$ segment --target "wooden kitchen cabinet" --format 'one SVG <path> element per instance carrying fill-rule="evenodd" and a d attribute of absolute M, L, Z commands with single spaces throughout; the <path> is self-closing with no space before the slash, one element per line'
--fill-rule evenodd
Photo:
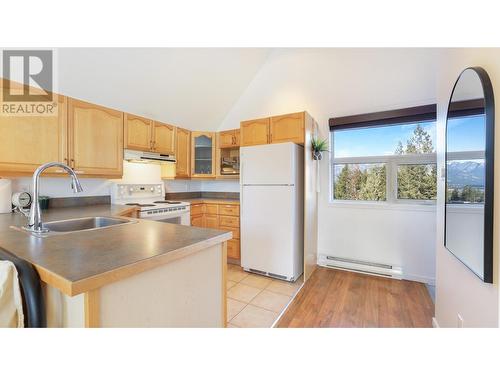
<path fill-rule="evenodd" d="M 222 131 L 217 134 L 219 135 L 218 146 L 220 148 L 232 148 L 239 147 L 240 145 L 240 130 L 238 129 L 232 129 L 234 130 Z"/>
<path fill-rule="evenodd" d="M 232 239 L 228 241 L 227 242 L 227 257 L 233 259 L 238 260 L 241 258 L 240 249 L 240 241 L 236 239 Z"/>
<path fill-rule="evenodd" d="M 204 226 L 208 228 L 217 229 L 219 228 L 219 216 L 216 214 L 205 214 L 204 220 L 205 218 Z"/>
<path fill-rule="evenodd" d="M 186 178 L 190 177 L 190 173 L 191 169 L 190 167 L 191 153 L 191 132 L 187 130 L 181 128 L 177 128 L 176 135 L 176 178 Z"/>
<path fill-rule="evenodd" d="M 192 149 L 191 156 L 191 177 L 199 177 L 206 178 L 215 177 L 215 156 L 216 146 L 215 133 L 211 132 L 193 132 L 191 134 L 191 145 Z"/>
<path fill-rule="evenodd" d="M 226 205 L 219 205 L 219 213 L 220 215 L 233 216 L 239 216 L 239 205 L 233 205 L 228 204 Z"/>
<path fill-rule="evenodd" d="M 269 134 L 270 118 L 261 118 L 263 119 L 258 119 L 246 121 L 241 122 L 240 127 L 240 140 L 241 146 L 248 146 L 265 144 L 269 143 Z"/>
<path fill-rule="evenodd" d="M 299 144 L 304 144 L 305 128 L 305 112 L 299 112 L 297 113 L 288 114 L 272 117 L 246 121 L 241 122 L 240 128 L 241 134 L 241 146 L 248 146 L 274 143 L 291 142 Z"/>
<path fill-rule="evenodd" d="M 139 116 L 129 114 L 125 114 L 124 124 L 125 132 L 125 148 L 128 149 L 143 151 L 152 151 L 153 137 L 153 121 Z"/>
<path fill-rule="evenodd" d="M 190 208 L 190 212 L 192 216 L 194 216 L 203 215 L 205 212 L 205 204 L 203 203 L 200 203 L 196 204 L 192 204 Z"/>
<path fill-rule="evenodd" d="M 239 217 L 231 216 L 219 216 L 219 222 L 221 226 L 234 227 L 239 227 L 240 223 L 239 221 Z"/>
<path fill-rule="evenodd" d="M 221 203 L 204 202 L 200 203 L 195 203 L 191 205 L 191 225 L 194 226 L 218 229 L 232 232 L 234 238 L 228 241 L 227 249 L 229 262 L 235 263 L 239 263 L 240 257 L 240 221 L 239 204 L 229 203 Z"/>
<path fill-rule="evenodd" d="M 0 175 L 6 176 L 13 175 L 26 175 L 31 174 L 42 164 L 54 161 L 68 163 L 67 148 L 67 97 L 54 94 L 53 100 L 56 105 L 54 115 L 30 116 L 5 115 L 0 116 Z M 58 169 L 49 169 L 47 173 L 62 171 Z M 3 89 L 4 80 L 0 79 L 0 85 Z M 19 92 L 23 87 L 19 85 Z M 1 102 L 0 104 L 9 104 Z"/>
<path fill-rule="evenodd" d="M 130 114 L 125 114 L 125 148 L 134 150 L 152 152 L 170 155 L 175 154 L 176 144 L 176 127 L 172 125 L 152 120 L 142 117 Z"/>
<path fill-rule="evenodd" d="M 295 142 L 293 143 L 304 144 L 305 126 L 305 112 L 298 112 L 300 113 L 295 113 L 271 117 L 270 122 L 270 143 Z"/>
<path fill-rule="evenodd" d="M 121 177 L 123 172 L 123 113 L 115 110 L 70 98 L 68 102 L 68 150 L 69 164 L 77 174 L 102 177 Z"/>
<path fill-rule="evenodd" d="M 170 155 L 175 154 L 176 132 L 176 128 L 175 126 L 155 121 L 153 124 L 153 151 L 162 154 Z"/>
<path fill-rule="evenodd" d="M 219 211 L 218 204 L 211 204 L 207 203 L 206 205 L 205 203 L 205 211 L 204 211 L 206 214 L 217 215 L 219 214 Z"/>
<path fill-rule="evenodd" d="M 200 215 L 194 216 L 192 214 L 191 219 L 191 226 L 201 227 L 205 227 L 204 222 L 204 215 Z"/>

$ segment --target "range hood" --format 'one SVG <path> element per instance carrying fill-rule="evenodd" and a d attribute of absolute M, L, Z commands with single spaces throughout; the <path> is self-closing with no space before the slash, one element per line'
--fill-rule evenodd
<path fill-rule="evenodd" d="M 169 163 L 176 163 L 175 155 L 169 155 L 151 152 L 140 151 L 125 149 L 124 152 L 124 160 L 131 162 L 150 163 L 162 164 Z"/>

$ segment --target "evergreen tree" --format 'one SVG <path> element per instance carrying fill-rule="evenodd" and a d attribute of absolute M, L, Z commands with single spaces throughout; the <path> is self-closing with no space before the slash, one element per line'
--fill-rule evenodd
<path fill-rule="evenodd" d="M 363 168 L 356 164 L 345 164 L 336 177 L 334 188 L 334 198 L 342 200 L 370 200 L 377 201 L 386 199 L 386 169 L 385 165 L 377 165 Z M 436 199 L 437 189 L 437 169 L 435 164 L 429 165 L 421 164 L 423 165 L 400 165 L 398 172 L 398 197 L 404 199 L 414 199 L 427 200 Z M 401 141 L 399 141 L 395 151 L 395 155 L 431 153 L 434 152 L 431 136 L 418 123 L 410 139 L 407 140 L 405 147 Z M 467 194 L 473 194 L 469 190 Z"/>
<path fill-rule="evenodd" d="M 385 165 L 383 166 L 377 166 L 366 170 L 366 180 L 360 190 L 361 199 L 366 200 L 370 200 L 377 201 L 386 199 L 386 169 Z"/>
<path fill-rule="evenodd" d="M 334 198 L 344 200 L 349 199 L 347 192 L 347 188 L 349 179 L 350 179 L 348 166 L 346 163 L 341 170 L 341 171 L 336 179 L 335 184 Z"/>
<path fill-rule="evenodd" d="M 460 199 L 460 194 L 458 190 L 459 189 L 454 188 L 451 193 L 449 201 L 455 202 L 453 201 L 459 201 Z"/>
<path fill-rule="evenodd" d="M 412 199 L 427 200 L 436 199 L 437 191 L 437 169 L 435 164 L 431 165 L 400 165 L 398 171 L 398 198 L 405 199 Z M 420 125 L 417 125 L 411 138 L 407 140 L 405 149 L 400 141 L 395 151 L 396 155 L 411 154 L 433 153 L 434 149 L 431 137 Z"/>

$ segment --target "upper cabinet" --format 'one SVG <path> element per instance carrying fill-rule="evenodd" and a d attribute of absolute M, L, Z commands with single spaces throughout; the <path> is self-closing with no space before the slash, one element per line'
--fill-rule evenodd
<path fill-rule="evenodd" d="M 175 126 L 163 123 L 138 116 L 129 114 L 125 114 L 125 148 L 135 150 L 142 151 L 155 152 L 163 154 L 175 154 L 176 132 L 176 128 Z"/>
<path fill-rule="evenodd" d="M 153 151 L 162 154 L 169 154 L 167 155 L 175 154 L 176 132 L 176 128 L 175 126 L 155 121 L 153 124 Z"/>
<path fill-rule="evenodd" d="M 248 146 L 264 144 L 269 143 L 269 132 L 270 118 L 261 118 L 263 119 L 250 120 L 241 122 L 240 129 L 240 140 L 241 146 Z"/>
<path fill-rule="evenodd" d="M 125 148 L 130 149 L 142 151 L 152 151 L 153 146 L 153 121 L 148 119 L 133 115 L 129 114 L 125 114 Z"/>
<path fill-rule="evenodd" d="M 176 178 L 190 178 L 191 167 L 190 163 L 191 157 L 191 132 L 187 130 L 181 128 L 177 128 L 176 137 L 176 172 L 175 174 Z"/>
<path fill-rule="evenodd" d="M 239 147 L 240 145 L 240 129 L 235 129 L 231 130 L 219 132 L 219 148 L 232 148 Z"/>
<path fill-rule="evenodd" d="M 215 177 L 215 133 L 211 132 L 192 132 L 191 135 L 192 158 L 191 163 L 191 177 Z"/>
<path fill-rule="evenodd" d="M 305 124 L 305 113 L 303 112 L 271 117 L 270 122 L 270 143 L 274 143 L 291 142 L 300 144 L 304 144 Z"/>
<path fill-rule="evenodd" d="M 55 115 L 35 116 L 0 115 L 0 175 L 30 174 L 42 164 L 49 162 L 56 161 L 67 163 L 67 98 L 61 95 L 54 95 L 54 99 L 57 109 Z M 47 172 L 57 172 L 60 170 L 48 170 Z M 0 85 L 5 81 L 0 79 Z"/>
<path fill-rule="evenodd" d="M 305 112 L 295 113 L 241 122 L 240 128 L 241 132 L 241 146 L 248 146 L 274 143 L 291 142 L 299 144 L 304 144 L 305 124 Z"/>
<path fill-rule="evenodd" d="M 69 165 L 78 174 L 103 177 L 121 177 L 123 168 L 123 113 L 119 111 L 73 99 L 68 99 L 68 145 Z"/>

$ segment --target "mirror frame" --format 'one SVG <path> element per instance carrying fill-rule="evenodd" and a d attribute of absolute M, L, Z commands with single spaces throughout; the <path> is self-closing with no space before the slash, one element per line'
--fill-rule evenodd
<path fill-rule="evenodd" d="M 484 282 L 489 283 L 493 283 L 493 225 L 494 181 L 494 151 L 495 143 L 494 134 L 495 120 L 494 115 L 495 113 L 493 88 L 489 77 L 486 71 L 480 67 L 468 67 L 461 72 L 454 85 L 449 100 L 446 115 L 445 138 L 445 191 L 444 214 L 444 247 L 463 264 Z M 466 70 L 473 70 L 479 77 L 483 90 L 485 106 L 485 175 L 485 192 L 484 215 L 484 222 L 483 277 L 480 276 L 459 258 L 446 246 L 446 197 L 448 186 L 447 171 L 448 154 L 447 149 L 448 143 L 448 122 L 450 106 L 455 89 L 463 74 Z"/>

